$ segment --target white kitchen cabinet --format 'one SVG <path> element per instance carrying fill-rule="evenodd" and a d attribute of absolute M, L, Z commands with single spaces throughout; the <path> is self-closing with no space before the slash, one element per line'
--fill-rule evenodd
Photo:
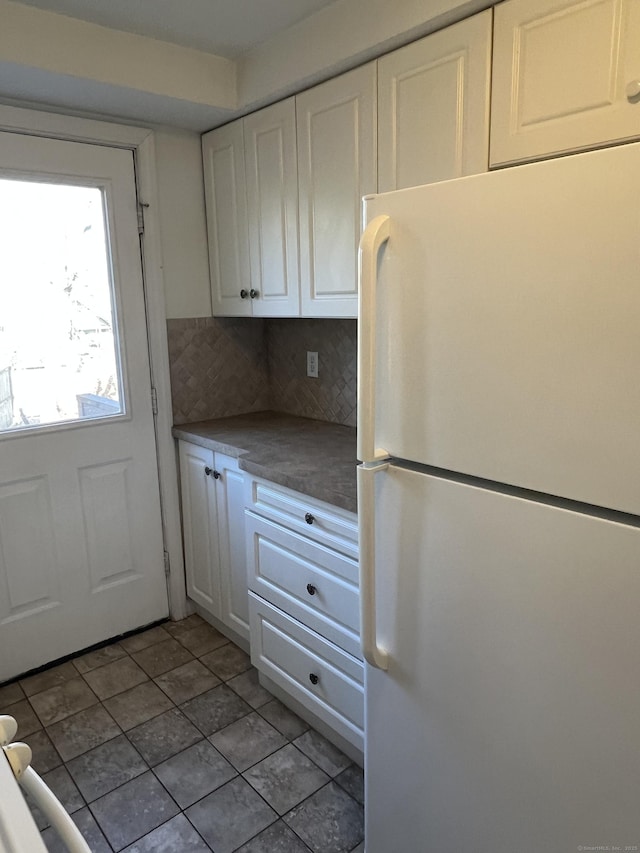
<path fill-rule="evenodd" d="M 528 0 L 509 0 L 496 6 L 491 131 L 491 165 L 497 165 L 538 158 L 640 137 L 640 3 L 636 0 L 538 0 L 534 5 Z"/>
<path fill-rule="evenodd" d="M 253 114 L 244 119 L 245 162 L 247 185 L 251 281 L 250 293 L 253 316 L 297 316 L 300 309 L 298 255 L 298 196 L 295 112 L 295 99 L 290 98 Z"/>
<path fill-rule="evenodd" d="M 371 63 L 302 93 L 296 99 L 299 195 L 301 315 L 309 317 L 357 317 L 357 256 L 361 227 L 361 197 L 376 191 L 376 63 Z"/>
<path fill-rule="evenodd" d="M 252 312 L 251 302 L 249 294 L 251 289 L 249 259 L 243 123 L 239 120 L 204 135 L 202 141 L 212 306 L 214 316 L 250 316 Z"/>
<path fill-rule="evenodd" d="M 488 166 L 492 12 L 488 10 L 393 52 L 378 60 L 378 192 L 385 192 L 486 171 Z"/>
<path fill-rule="evenodd" d="M 240 638 L 247 643 L 249 638 L 249 623 L 244 518 L 244 493 L 243 478 L 236 459 L 189 442 L 179 441 L 179 450 L 187 595 L 208 613 L 220 627 L 230 629 L 232 639 Z"/>
<path fill-rule="evenodd" d="M 310 721 L 330 737 L 337 737 L 338 745 L 357 757 L 363 750 L 363 700 L 364 669 L 360 648 L 359 575 L 357 535 L 357 518 L 354 514 L 248 474 L 245 478 L 245 513 L 252 662 L 267 680 L 266 686 L 279 688 L 283 697 L 292 699 L 295 710 L 311 715 Z"/>

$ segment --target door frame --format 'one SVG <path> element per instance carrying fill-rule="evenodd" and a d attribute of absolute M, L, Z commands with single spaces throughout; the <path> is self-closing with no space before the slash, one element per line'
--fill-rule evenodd
<path fill-rule="evenodd" d="M 138 199 L 145 204 L 141 262 L 145 296 L 147 333 L 150 358 L 150 380 L 157 393 L 157 412 L 155 426 L 164 547 L 169 556 L 170 573 L 167 578 L 170 616 L 175 620 L 184 618 L 189 612 L 186 596 L 175 442 L 170 431 L 173 425 L 160 225 L 154 132 L 148 128 L 128 126 L 101 120 L 88 119 L 0 104 L 0 131 L 100 145 L 131 150 L 134 156 Z"/>

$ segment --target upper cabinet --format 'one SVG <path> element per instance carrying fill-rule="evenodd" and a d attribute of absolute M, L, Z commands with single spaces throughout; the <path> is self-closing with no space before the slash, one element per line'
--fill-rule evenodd
<path fill-rule="evenodd" d="M 376 64 L 371 63 L 301 94 L 296 98 L 300 227 L 301 315 L 308 317 L 357 317 L 357 254 L 362 222 L 361 197 L 376 191 Z"/>
<path fill-rule="evenodd" d="M 495 30 L 491 140 L 491 165 L 497 165 L 542 157 L 628 139 L 640 137 L 640 3 L 636 0 L 535 0 L 508 0 L 495 8 Z"/>
<path fill-rule="evenodd" d="M 250 316 L 252 312 L 249 294 L 250 289 L 249 248 L 247 220 L 243 122 L 238 121 L 203 136 L 202 140 L 212 305 L 214 315 Z"/>
<path fill-rule="evenodd" d="M 485 171 L 488 167 L 492 11 L 488 10 L 391 53 L 378 61 L 378 191 L 385 192 Z"/>
<path fill-rule="evenodd" d="M 251 278 L 250 297 L 254 316 L 298 316 L 300 303 L 298 261 L 298 193 L 295 112 L 294 98 L 290 98 L 244 118 L 244 135 Z"/>

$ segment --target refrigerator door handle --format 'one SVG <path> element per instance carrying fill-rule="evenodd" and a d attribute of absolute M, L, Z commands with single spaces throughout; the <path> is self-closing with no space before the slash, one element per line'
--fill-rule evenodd
<path fill-rule="evenodd" d="M 372 666 L 385 671 L 388 667 L 388 652 L 377 644 L 376 617 L 375 549 L 375 475 L 389 467 L 387 463 L 373 467 L 357 466 L 358 504 L 360 593 L 361 639 L 361 646 L 364 658 Z"/>
<path fill-rule="evenodd" d="M 358 459 L 366 463 L 386 458 L 390 455 L 383 449 L 375 447 L 376 333 L 376 293 L 378 252 L 390 237 L 390 217 L 381 214 L 370 221 L 360 239 L 358 270 L 359 270 L 358 372 L 358 407 L 357 452 Z"/>

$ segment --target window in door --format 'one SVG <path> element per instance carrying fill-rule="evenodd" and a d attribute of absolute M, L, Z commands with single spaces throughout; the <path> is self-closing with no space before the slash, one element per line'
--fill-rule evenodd
<path fill-rule="evenodd" d="M 121 415 L 124 411 L 120 359 L 114 308 L 115 302 L 110 260 L 109 234 L 103 190 L 97 187 L 0 178 L 0 229 L 2 248 L 0 252 L 0 431 L 16 431 L 48 425 Z"/>

